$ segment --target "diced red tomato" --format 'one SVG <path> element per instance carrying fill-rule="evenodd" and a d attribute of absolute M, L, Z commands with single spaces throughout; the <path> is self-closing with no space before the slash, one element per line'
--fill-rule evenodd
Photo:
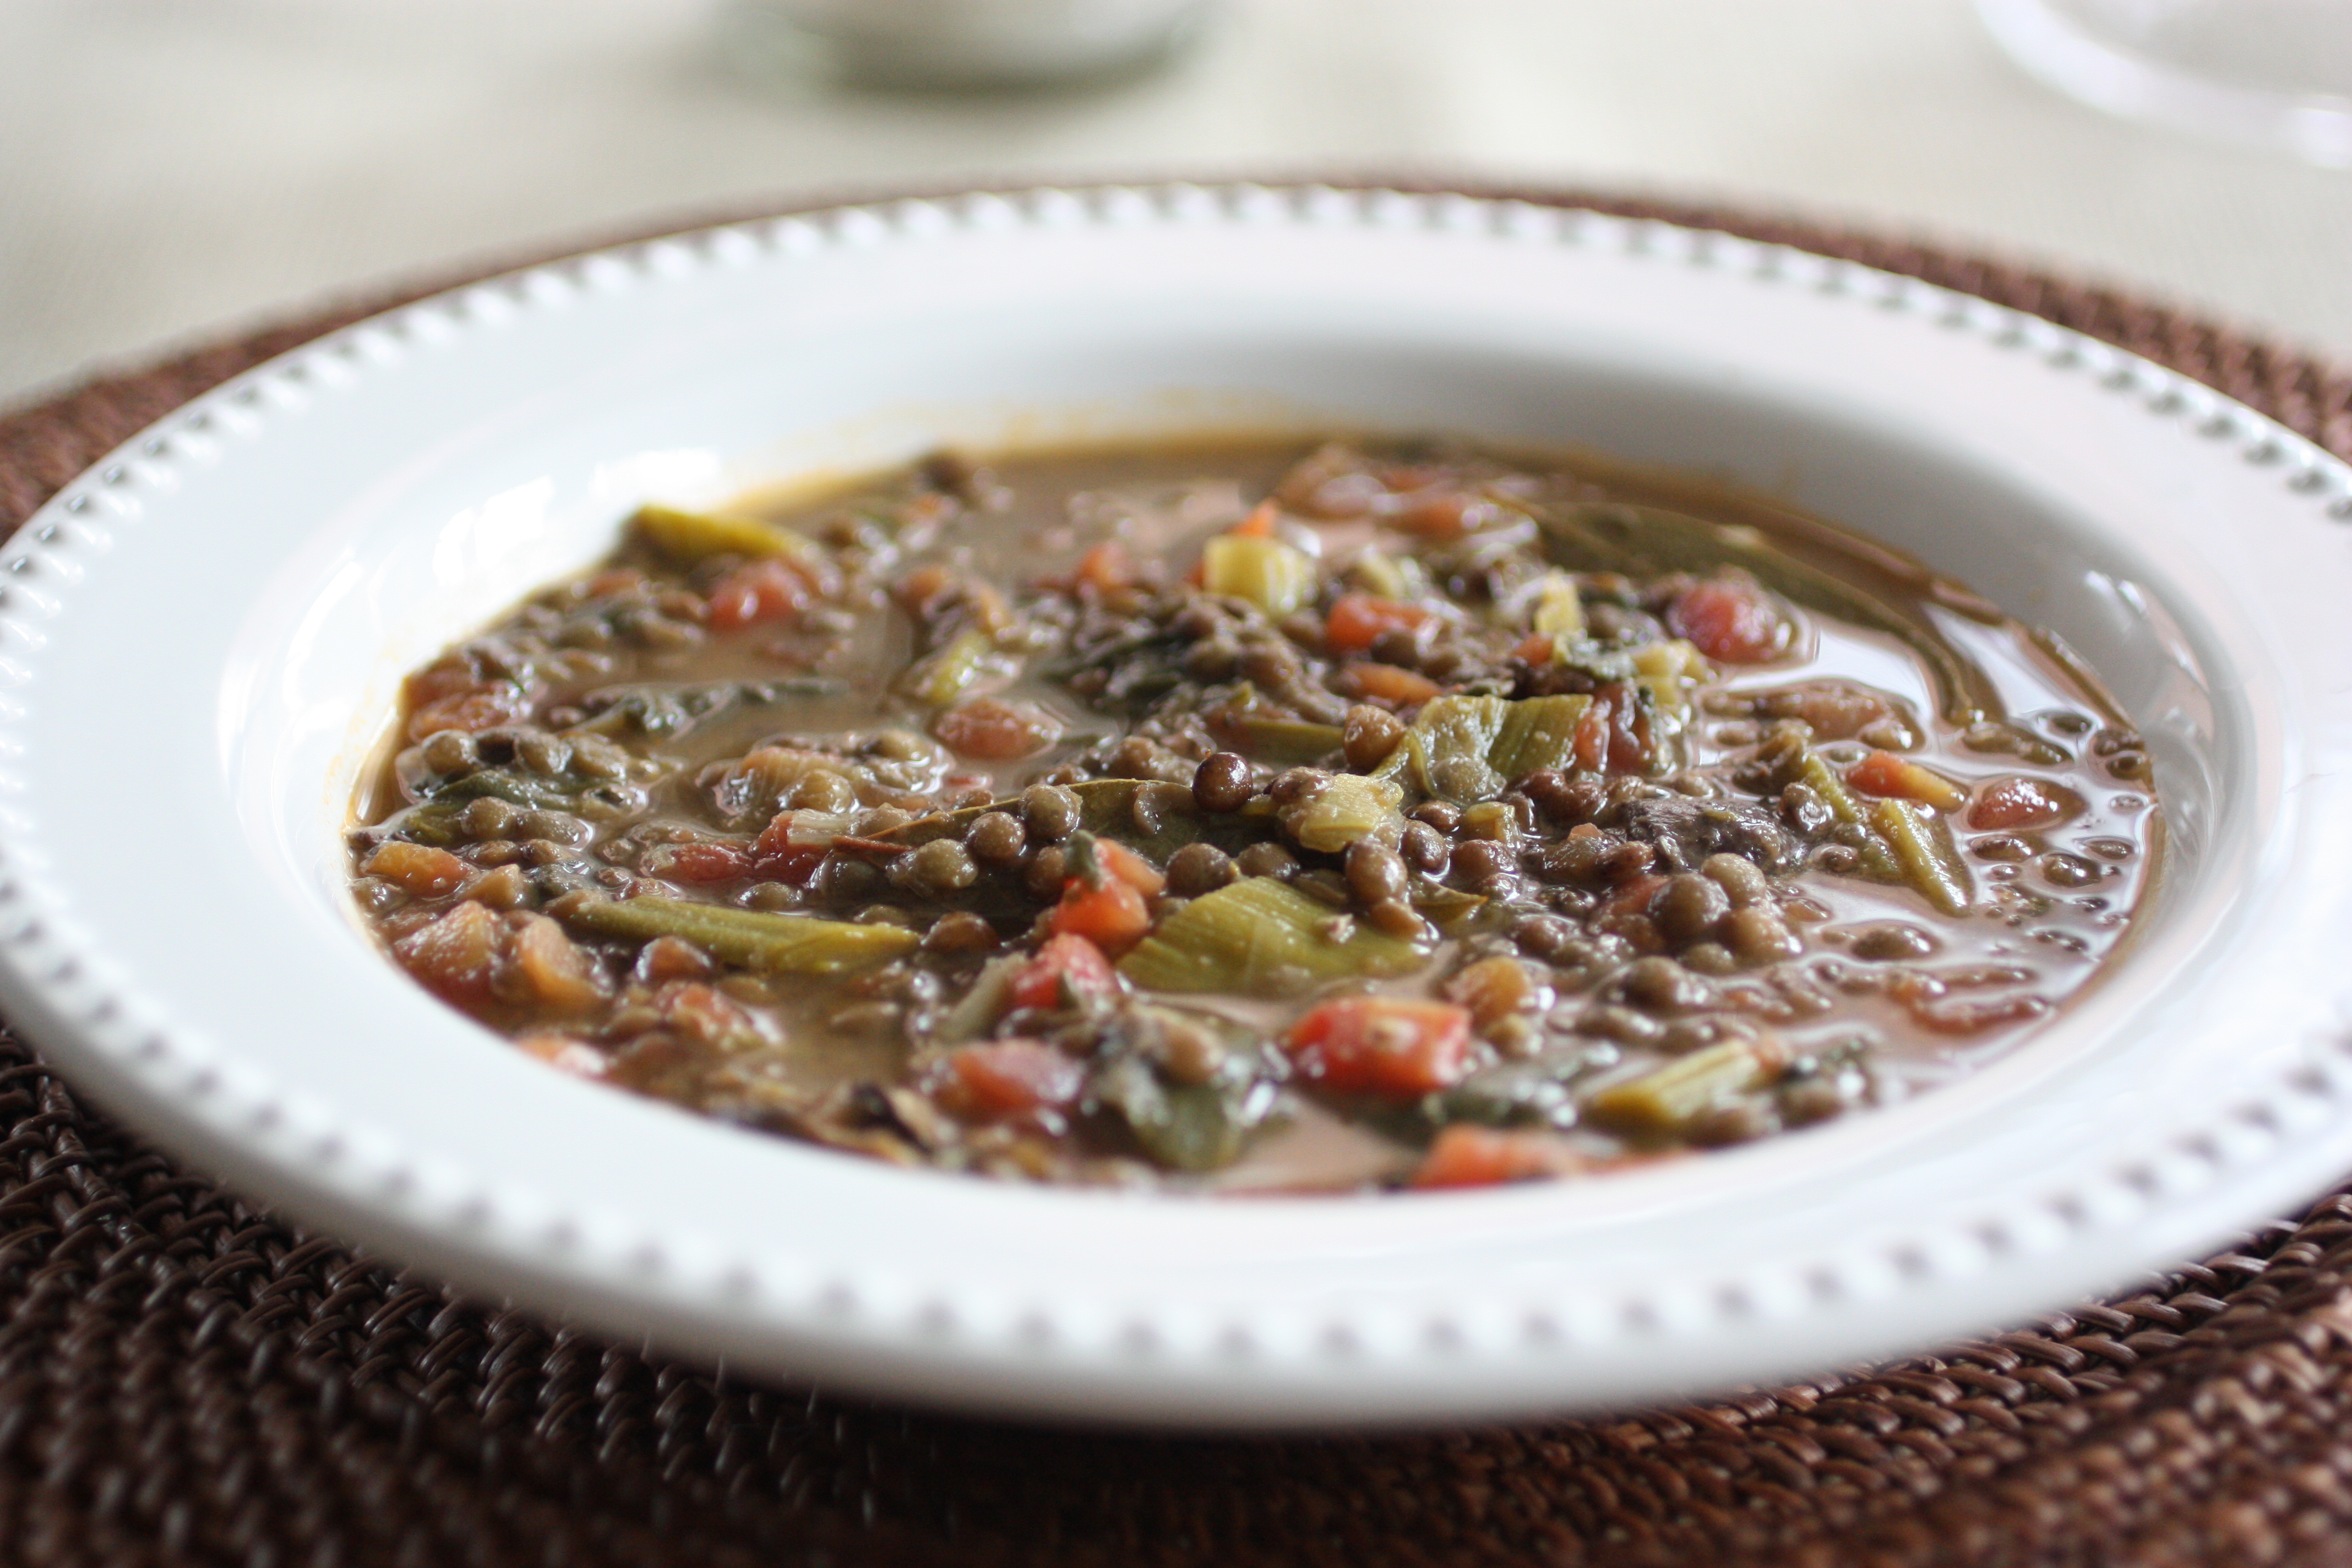
<path fill-rule="evenodd" d="M 558 1013 L 579 1014 L 601 1005 L 605 996 L 604 980 L 593 959 L 569 937 L 558 921 L 541 914 L 523 915 L 514 938 L 514 978 L 522 993 L 539 1006 Z"/>
<path fill-rule="evenodd" d="M 1417 672 L 1384 663 L 1364 662 L 1344 665 L 1339 672 L 1339 682 L 1348 695 L 1402 708 L 1426 702 L 1440 694 L 1444 689 L 1435 681 Z"/>
<path fill-rule="evenodd" d="M 1109 839 L 1097 839 L 1095 848 L 1097 863 L 1103 871 L 1129 884 L 1146 896 L 1155 896 L 1165 889 L 1165 876 L 1137 853 L 1124 845 Z"/>
<path fill-rule="evenodd" d="M 1061 732 L 1059 722 L 1035 706 L 982 697 L 941 712 L 932 723 L 932 734 L 961 756 L 984 761 L 1009 761 L 1035 754 L 1050 746 Z"/>
<path fill-rule="evenodd" d="M 793 841 L 790 828 L 795 812 L 779 812 L 754 842 L 751 869 L 757 876 L 803 887 L 829 851 L 826 843 Z"/>
<path fill-rule="evenodd" d="M 1575 760 L 1579 768 L 1596 772 L 1604 769 L 1609 763 L 1612 704 L 1606 695 L 1597 695 L 1578 719 L 1573 738 Z"/>
<path fill-rule="evenodd" d="M 956 1048 L 945 1059 L 936 1098 L 950 1112 L 971 1119 L 992 1120 L 1066 1109 L 1076 1100 L 1085 1083 L 1082 1066 L 1053 1047 L 1036 1041 L 1015 1039 L 971 1044 Z"/>
<path fill-rule="evenodd" d="M 1151 919 L 1144 893 L 1129 882 L 1113 875 L 1094 885 L 1077 877 L 1069 879 L 1050 920 L 1055 933 L 1080 936 L 1110 956 L 1121 955 L 1150 932 Z"/>
<path fill-rule="evenodd" d="M 445 699 L 475 691 L 483 684 L 471 667 L 462 658 L 452 655 L 411 674 L 404 682 L 403 699 L 413 710 Z"/>
<path fill-rule="evenodd" d="M 1787 624 L 1760 586 L 1744 578 L 1726 576 L 1703 581 L 1683 593 L 1667 610 L 1667 627 L 1696 647 L 1708 658 L 1724 663 L 1757 663 L 1771 658 L 1781 650 L 1788 634 Z"/>
<path fill-rule="evenodd" d="M 653 1003 L 666 1026 L 682 1037 L 708 1045 L 724 1047 L 759 1041 L 761 1032 L 746 1008 L 712 986 L 697 981 L 675 981 L 663 984 L 656 992 Z"/>
<path fill-rule="evenodd" d="M 753 858 L 741 845 L 719 842 L 688 842 L 660 847 L 647 856 L 644 867 L 646 873 L 677 884 L 691 886 L 711 885 L 737 879 L 751 874 Z"/>
<path fill-rule="evenodd" d="M 1474 1062 L 1470 1012 L 1448 1004 L 1383 997 L 1347 997 L 1319 1004 L 1294 1025 L 1286 1039 L 1289 1054 L 1307 1078 L 1332 1089 L 1408 1100 L 1452 1086 L 1466 1075 Z"/>
<path fill-rule="evenodd" d="M 1967 812 L 1968 826 L 1979 831 L 2001 831 L 2048 826 L 2063 820 L 2079 805 L 2055 785 L 2027 776 L 2013 776 L 1997 781 L 1983 792 Z"/>
<path fill-rule="evenodd" d="M 1119 542 L 1106 540 L 1091 547 L 1081 559 L 1073 574 L 1073 585 L 1092 586 L 1097 593 L 1108 593 L 1131 585 L 1136 578 L 1135 563 L 1126 548 Z"/>
<path fill-rule="evenodd" d="M 425 900 L 444 897 L 457 890 L 475 869 L 454 854 L 426 846 L 394 839 L 380 844 L 361 868 L 363 874 L 387 880 L 415 897 Z"/>
<path fill-rule="evenodd" d="M 1382 635 L 1392 630 L 1414 631 L 1439 619 L 1434 612 L 1425 607 L 1360 593 L 1343 594 L 1329 611 L 1325 630 L 1326 646 L 1335 653 L 1365 652 Z"/>
<path fill-rule="evenodd" d="M 1625 685 L 1613 684 L 1602 687 L 1597 697 L 1607 700 L 1610 728 L 1606 766 L 1611 773 L 1639 774 L 1647 771 L 1651 756 L 1649 715 Z M 1601 706 L 1598 699 L 1593 707 Z"/>
<path fill-rule="evenodd" d="M 1273 500 L 1265 500 L 1255 507 L 1245 518 L 1228 531 L 1234 536 L 1270 539 L 1275 538 L 1279 509 Z"/>
<path fill-rule="evenodd" d="M 721 579 L 709 593 L 709 625 L 712 630 L 725 632 L 798 616 L 811 597 L 806 579 L 780 559 L 767 558 L 744 563 Z"/>
<path fill-rule="evenodd" d="M 1442 1129 L 1412 1177 L 1412 1185 L 1426 1188 L 1474 1186 L 1555 1177 L 1575 1173 L 1586 1163 L 1576 1152 L 1553 1136 L 1535 1131 L 1500 1130 L 1457 1122 Z"/>
<path fill-rule="evenodd" d="M 1067 932 L 1051 937 L 1014 978 L 1007 994 L 1013 1006 L 1053 1011 L 1077 1003 L 1113 996 L 1118 990 L 1118 975 L 1100 949 L 1084 936 Z"/>
<path fill-rule="evenodd" d="M 406 728 L 409 739 L 420 742 L 437 732 L 453 730 L 474 732 L 518 721 L 527 716 L 530 704 L 528 695 L 510 682 L 498 681 L 447 695 L 413 710 Z"/>
<path fill-rule="evenodd" d="M 423 984 L 446 999 L 462 1006 L 480 1006 L 492 1002 L 503 929 L 496 916 L 480 904 L 468 900 L 394 943 L 394 954 Z"/>
<path fill-rule="evenodd" d="M 1657 895 L 1666 885 L 1670 879 L 1649 872 L 1640 872 L 1633 875 L 1621 884 L 1597 912 L 1604 916 L 1645 913 Z"/>
<path fill-rule="evenodd" d="M 1853 787 L 1874 796 L 1901 798 L 1924 803 L 1938 812 L 1953 811 L 1967 801 L 1966 792 L 1954 783 L 1921 765 L 1887 751 L 1873 751 L 1849 771 L 1845 778 Z"/>

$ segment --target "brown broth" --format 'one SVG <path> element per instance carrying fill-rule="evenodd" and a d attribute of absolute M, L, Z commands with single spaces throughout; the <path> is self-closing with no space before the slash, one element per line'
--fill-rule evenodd
<path fill-rule="evenodd" d="M 372 796 L 391 805 L 355 836 L 355 888 L 373 930 L 421 981 L 556 1065 L 747 1124 L 908 1163 L 1043 1179 L 1287 1191 L 1572 1174 L 1774 1132 L 1930 1089 L 2015 1046 L 2112 963 L 2152 881 L 2161 828 L 2139 742 L 2044 638 L 1901 556 L 1757 496 L 1605 461 L 1367 444 L 1362 449 L 1263 445 L 1028 455 L 888 475 L 835 498 L 747 510 L 817 544 L 792 575 L 747 549 L 684 549 L 642 522 L 607 568 L 551 589 L 411 679 L 404 749 Z M 1060 981 L 1055 1005 L 979 1005 L 1055 932 L 1082 929 L 1074 847 L 1021 798 L 1037 782 L 1118 807 L 1097 834 L 1169 873 L 1280 843 L 1283 878 L 1331 910 L 1315 942 L 1395 929 L 1418 958 L 1276 995 L 1154 993 L 1131 952 L 1115 981 Z M 1395 729 L 1434 758 L 1447 744 L 1432 714 L 1577 713 L 1536 768 L 1464 795 L 1408 746 L 1388 759 L 1401 796 L 1347 853 L 1313 845 L 1285 814 L 1382 771 L 1341 758 L 1340 728 Z M 610 912 L 643 898 L 743 910 L 893 950 L 836 976 L 730 957 L 725 935 L 623 933 Z M 1313 577 L 1298 604 L 1203 595 L 1185 574 L 1275 495 L 1274 535 L 1240 552 Z M 937 705 L 910 697 L 909 666 L 978 637 L 982 671 Z M 1212 752 L 1238 754 L 1250 804 L 1223 808 L 1193 776 Z M 1929 805 L 1884 806 L 1848 775 L 1911 787 L 1900 763 L 1925 765 Z M 993 755 L 994 715 L 992 701 L 1046 735 L 1021 756 Z M 1348 595 L 1400 622 L 1369 647 L 1348 646 Z M 1536 635 L 1565 573 L 1583 635 Z M 1166 891 L 1131 900 L 1161 943 L 1184 903 Z M 1515 1007 L 1479 1003 L 1469 967 L 1527 990 Z M 731 626 L 759 584 L 804 603 Z M 2005 830 L 1969 825 L 2016 803 L 2022 789 L 2041 816 Z M 695 720 L 676 703 L 717 691 L 727 703 Z M 1310 769 L 1280 751 L 1330 735 Z M 1693 637 L 1717 656 L 1675 676 Z M 1222 901 L 1237 884 L 1177 889 Z M 1447 858 L 1415 868 L 1433 835 Z"/>

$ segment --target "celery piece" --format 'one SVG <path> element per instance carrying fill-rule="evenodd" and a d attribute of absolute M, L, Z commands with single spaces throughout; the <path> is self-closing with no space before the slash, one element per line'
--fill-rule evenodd
<path fill-rule="evenodd" d="M 1622 1131 L 1669 1137 L 1684 1131 L 1698 1118 L 1735 1098 L 1770 1084 L 1785 1064 L 1773 1043 L 1759 1039 L 1731 1039 L 1673 1060 L 1649 1072 L 1602 1089 L 1585 1103 L 1584 1113 L 1590 1121 Z"/>
<path fill-rule="evenodd" d="M 1507 700 L 1494 696 L 1448 695 L 1434 698 L 1423 705 L 1411 731 L 1420 747 L 1412 759 L 1416 782 L 1425 793 L 1457 805 L 1489 799 L 1501 792 L 1507 781 L 1496 771 L 1488 757 L 1512 706 Z"/>
<path fill-rule="evenodd" d="M 1846 784 L 1818 753 L 1807 747 L 1794 768 L 1794 781 L 1805 784 L 1821 797 L 1839 822 L 1867 826 L 1867 810 Z"/>
<path fill-rule="evenodd" d="M 1706 680 L 1713 673 L 1706 660 L 1692 644 L 1681 638 L 1644 645 L 1633 650 L 1632 659 L 1643 684 L 1649 688 L 1661 708 L 1678 716 L 1686 712 L 1689 707 L 1686 682 Z"/>
<path fill-rule="evenodd" d="M 991 637 L 975 628 L 966 628 L 943 647 L 908 669 L 899 679 L 898 689 L 904 696 L 935 708 L 944 708 L 954 702 L 985 671 L 994 646 Z"/>
<path fill-rule="evenodd" d="M 597 935 L 644 940 L 673 935 L 695 944 L 724 963 L 772 974 L 826 975 L 869 968 L 913 950 L 920 942 L 919 934 L 896 925 L 857 923 L 644 896 L 625 901 L 586 898 L 563 915 L 565 922 Z"/>
<path fill-rule="evenodd" d="M 1397 560 L 1376 549 L 1366 548 L 1357 555 L 1348 569 L 1348 578 L 1351 585 L 1381 598 L 1401 601 L 1414 597 L 1414 585 Z"/>
<path fill-rule="evenodd" d="M 1950 842 L 1946 826 L 1931 810 L 1909 801 L 1889 798 L 1877 801 L 1871 811 L 1871 826 L 1888 846 L 1904 879 L 1938 910 L 1949 916 L 1966 913 L 1973 901 L 1969 874 Z"/>
<path fill-rule="evenodd" d="M 1501 779 L 1513 783 L 1540 769 L 1571 767 L 1574 762 L 1577 727 L 1591 705 L 1591 698 L 1581 695 L 1556 695 L 1511 701 L 1500 730 L 1488 752 L 1488 760 Z"/>
<path fill-rule="evenodd" d="M 1401 977 L 1423 967 L 1427 954 L 1415 945 L 1351 922 L 1335 910 L 1275 879 L 1251 877 L 1186 903 L 1118 963 L 1121 973 L 1140 987 L 1160 991 L 1284 994 L 1341 979 Z"/>
<path fill-rule="evenodd" d="M 1244 599 L 1276 617 L 1300 608 L 1313 597 L 1317 581 L 1316 563 L 1302 552 L 1279 541 L 1229 533 L 1211 538 L 1203 551 L 1203 586 L 1209 594 Z"/>
<path fill-rule="evenodd" d="M 1414 910 L 1441 930 L 1452 933 L 1455 928 L 1487 903 L 1486 898 L 1447 887 L 1443 884 L 1423 880 L 1416 882 L 1411 892 L 1409 900 Z"/>
<path fill-rule="evenodd" d="M 1285 828 L 1303 847 L 1338 854 L 1360 839 L 1392 846 L 1402 837 L 1403 826 L 1400 811 L 1404 790 L 1392 781 L 1363 775 L 1334 773 L 1303 799 L 1279 809 L 1278 816 Z"/>
<path fill-rule="evenodd" d="M 1532 629 L 1538 634 L 1573 638 L 1583 637 L 1586 624 L 1576 578 L 1567 573 L 1553 569 L 1546 574 L 1537 595 L 1532 618 Z"/>
<path fill-rule="evenodd" d="M 1343 733 L 1339 727 L 1304 721 L 1244 717 L 1231 723 L 1232 739 L 1244 754 L 1276 766 L 1313 763 L 1342 747 Z"/>
<path fill-rule="evenodd" d="M 940 1016 L 929 1041 L 935 1047 L 950 1047 L 982 1037 L 1008 1008 L 1012 985 L 1016 977 L 1034 959 L 1031 953 L 1016 950 L 993 957 L 982 966 L 969 991 Z"/>
<path fill-rule="evenodd" d="M 809 563 L 824 559 L 818 545 L 791 530 L 757 519 L 692 511 L 648 502 L 631 518 L 629 527 L 661 553 L 685 565 L 713 555 L 725 554 L 781 558 Z"/>

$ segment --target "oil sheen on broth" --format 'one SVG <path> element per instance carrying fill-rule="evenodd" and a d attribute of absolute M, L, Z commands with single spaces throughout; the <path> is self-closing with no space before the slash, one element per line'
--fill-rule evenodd
<path fill-rule="evenodd" d="M 1336 1190 L 1575 1177 L 1773 1135 L 1923 1090 L 2009 1048 L 2098 976 L 2151 885 L 2161 828 L 2144 748 L 2065 650 L 1905 557 L 1757 496 L 1586 457 L 1537 457 L 1433 441 L 1338 440 L 931 459 L 817 499 L 744 500 L 716 514 L 646 507 L 603 565 L 548 588 L 408 679 L 396 756 L 352 837 L 355 899 L 378 940 L 424 985 L 552 1066 L 747 1126 L 907 1164 L 1017 1178 L 1219 1190 Z"/>

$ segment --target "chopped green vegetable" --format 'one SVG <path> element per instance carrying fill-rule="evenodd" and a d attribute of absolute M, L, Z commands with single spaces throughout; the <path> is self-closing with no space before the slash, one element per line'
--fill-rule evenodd
<path fill-rule="evenodd" d="M 1698 1118 L 1740 1096 L 1769 1085 L 1786 1065 L 1775 1044 L 1763 1039 L 1733 1039 L 1696 1051 L 1647 1073 L 1604 1089 L 1591 1098 L 1584 1108 L 1589 1120 L 1624 1131 L 1670 1137 L 1686 1131 Z"/>
<path fill-rule="evenodd" d="M 1234 721 L 1230 727 L 1232 742 L 1246 755 L 1276 766 L 1312 763 L 1341 748 L 1343 733 L 1339 727 L 1304 721 L 1245 717 Z"/>
<path fill-rule="evenodd" d="M 683 564 L 691 564 L 710 556 L 724 554 L 780 558 L 798 562 L 816 562 L 823 558 L 818 546 L 795 531 L 758 519 L 691 511 L 652 503 L 641 507 L 630 521 L 630 529 L 665 555 Z"/>
<path fill-rule="evenodd" d="M 1032 953 L 1017 950 L 1000 954 L 986 963 L 974 979 L 971 988 L 940 1016 L 930 1037 L 932 1045 L 942 1047 L 958 1045 L 982 1037 L 1007 1009 L 1014 979 L 1034 962 Z"/>
<path fill-rule="evenodd" d="M 1887 845 L 1906 880 L 1939 911 L 1951 916 L 1964 913 L 1973 901 L 1969 874 L 1949 839 L 1948 830 L 1932 810 L 1902 799 L 1887 798 L 1876 802 L 1871 811 L 1871 826 Z"/>
<path fill-rule="evenodd" d="M 913 950 L 921 942 L 918 932 L 885 923 L 857 923 L 652 897 L 625 900 L 583 899 L 562 914 L 566 923 L 599 935 L 644 940 L 672 936 L 692 942 L 720 961 L 772 974 L 815 975 L 841 973 L 874 966 Z"/>
<path fill-rule="evenodd" d="M 1175 911 L 1118 964 L 1121 972 L 1139 986 L 1160 991 L 1234 993 L 1263 995 L 1290 994 L 1341 978 L 1397 978 L 1419 970 L 1427 955 L 1413 944 L 1375 931 L 1276 879 L 1251 877 L 1197 899 Z"/>
<path fill-rule="evenodd" d="M 1592 700 L 1583 695 L 1557 695 L 1514 701 L 1495 696 L 1444 695 L 1426 702 L 1402 742 L 1375 772 L 1374 777 L 1407 776 L 1426 794 L 1461 805 L 1494 798 L 1512 783 L 1539 769 L 1572 766 L 1577 727 Z"/>
<path fill-rule="evenodd" d="M 1316 563 L 1302 552 L 1277 540 L 1227 533 L 1209 540 L 1202 557 L 1203 586 L 1210 594 L 1244 599 L 1258 606 L 1271 616 L 1284 616 L 1305 605 L 1314 595 L 1318 578 Z"/>
<path fill-rule="evenodd" d="M 1095 1085 L 1096 1097 L 1124 1118 L 1147 1153 L 1164 1165 L 1185 1172 L 1204 1173 L 1233 1163 L 1257 1119 L 1250 1114 L 1249 1082 L 1171 1085 L 1163 1081 L 1140 1059 L 1129 1055 L 1102 1071 Z"/>
<path fill-rule="evenodd" d="M 1585 621 L 1580 596 L 1575 578 L 1568 573 L 1555 570 L 1547 573 L 1537 595 L 1531 626 L 1538 634 L 1576 638 L 1585 634 Z"/>
<path fill-rule="evenodd" d="M 1508 783 L 1488 758 L 1513 704 L 1496 696 L 1449 695 L 1437 697 L 1423 705 L 1409 734 L 1414 750 L 1409 754 L 1415 783 L 1428 795 L 1460 805 L 1487 799 L 1498 795 Z"/>
<path fill-rule="evenodd" d="M 947 708 L 986 671 L 995 644 L 979 629 L 967 627 L 942 647 L 908 668 L 898 683 L 900 691 L 908 698 L 935 708 Z"/>
<path fill-rule="evenodd" d="M 1554 695 L 1510 702 L 1501 728 L 1488 752 L 1488 761 L 1504 781 L 1517 781 L 1540 769 L 1571 767 L 1574 762 L 1577 730 L 1591 701 L 1583 695 Z"/>
<path fill-rule="evenodd" d="M 1411 891 L 1409 900 L 1415 911 L 1442 930 L 1450 931 L 1487 903 L 1486 898 L 1446 887 L 1443 884 L 1423 880 L 1416 883 Z"/>
<path fill-rule="evenodd" d="M 1706 658 L 1687 640 L 1675 639 L 1644 645 L 1633 650 L 1633 661 L 1643 684 L 1649 688 L 1662 710 L 1679 715 L 1688 710 L 1688 697 L 1685 683 L 1707 679 L 1712 672 Z"/>
<path fill-rule="evenodd" d="M 1300 845 L 1310 849 L 1338 854 L 1358 840 L 1393 844 L 1404 827 L 1399 810 L 1403 799 L 1403 788 L 1389 779 L 1342 773 L 1332 775 L 1302 800 L 1282 808 L 1278 816 L 1285 827 Z"/>

